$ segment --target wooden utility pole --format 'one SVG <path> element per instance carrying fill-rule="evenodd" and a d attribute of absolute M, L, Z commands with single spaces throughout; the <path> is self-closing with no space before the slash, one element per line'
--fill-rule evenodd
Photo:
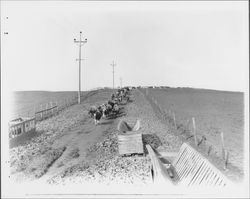
<path fill-rule="evenodd" d="M 86 42 L 87 44 L 87 40 L 86 38 L 83 42 L 81 36 L 82 32 L 80 30 L 80 38 L 78 42 L 75 38 L 74 40 L 74 44 L 75 43 L 79 44 L 79 59 L 75 59 L 78 61 L 79 61 L 79 84 L 78 99 L 78 104 L 82 103 L 81 102 L 81 97 L 80 99 L 81 95 L 81 60 L 84 60 L 82 59 L 81 58 L 81 46 L 83 46 Z"/>
<path fill-rule="evenodd" d="M 120 76 L 120 86 L 122 89 L 122 78 Z"/>
<path fill-rule="evenodd" d="M 114 68 L 116 65 L 114 62 L 114 60 L 111 65 L 113 69 L 112 74 L 113 72 L 113 90 L 114 88 Z"/>

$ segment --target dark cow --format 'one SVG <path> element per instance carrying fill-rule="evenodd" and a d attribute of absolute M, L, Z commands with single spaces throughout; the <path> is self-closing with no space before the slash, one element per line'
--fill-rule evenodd
<path fill-rule="evenodd" d="M 99 124 L 100 122 L 101 116 L 102 118 L 102 114 L 98 109 L 94 114 L 94 119 L 95 125 Z"/>
<path fill-rule="evenodd" d="M 109 106 L 110 104 L 112 108 L 114 107 L 115 103 L 115 102 L 109 100 L 108 102 Z"/>

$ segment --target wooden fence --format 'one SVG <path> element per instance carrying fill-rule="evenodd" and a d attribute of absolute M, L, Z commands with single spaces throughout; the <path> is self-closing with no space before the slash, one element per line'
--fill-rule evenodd
<path fill-rule="evenodd" d="M 41 106 L 37 107 L 34 107 L 32 111 L 32 109 L 26 111 L 22 111 L 22 112 L 23 113 L 14 115 L 13 118 L 26 117 L 34 117 L 36 121 L 41 121 L 51 117 L 58 114 L 60 112 L 70 106 L 71 106 L 78 103 L 77 98 L 70 98 L 53 102 L 45 103 L 39 105 Z"/>
<path fill-rule="evenodd" d="M 17 114 L 13 116 L 13 118 L 26 117 L 35 117 L 36 121 L 41 121 L 56 115 L 66 108 L 78 103 L 78 98 L 76 97 L 71 97 L 71 98 L 56 100 L 58 101 L 49 102 L 41 104 L 40 105 L 39 107 L 34 107 L 32 111 L 32 109 L 25 111 L 24 110 L 22 114 Z M 84 96 L 83 94 L 81 97 L 81 101 L 83 101 L 87 99 L 89 97 L 94 95 L 100 91 L 98 90 L 95 90 L 87 92 Z"/>
<path fill-rule="evenodd" d="M 35 112 L 35 117 L 36 121 L 40 121 L 53 116 L 54 114 L 55 116 L 58 112 L 58 106 L 53 106 L 53 107 L 43 110 Z"/>

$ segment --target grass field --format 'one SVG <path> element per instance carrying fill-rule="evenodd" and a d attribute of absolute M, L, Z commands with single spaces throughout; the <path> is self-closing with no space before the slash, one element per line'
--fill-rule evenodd
<path fill-rule="evenodd" d="M 43 91 L 17 91 L 19 92 L 14 92 L 11 101 L 11 114 L 13 119 L 19 115 L 22 116 L 30 116 L 34 115 L 34 111 L 40 110 L 42 104 L 42 108 L 44 109 L 46 108 L 46 104 L 52 102 L 55 104 L 55 102 L 58 102 L 58 105 L 62 105 L 65 101 L 66 100 L 72 100 L 77 98 L 77 92 L 75 91 L 55 92 Z M 82 96 L 86 94 L 86 92 L 82 92 Z"/>
<path fill-rule="evenodd" d="M 186 124 L 189 118 L 190 124 L 190 128 L 192 128 L 192 117 L 195 118 L 197 133 L 199 135 L 205 135 L 208 142 L 212 143 L 217 149 L 221 148 L 220 132 L 224 132 L 225 148 L 230 152 L 230 160 L 236 167 L 243 168 L 244 130 L 244 94 L 239 92 L 232 92 L 208 90 L 185 88 L 166 88 L 162 89 L 158 88 L 153 89 L 149 88 L 148 91 L 150 97 L 154 97 L 163 109 L 167 112 L 170 110 L 175 113 L 177 123 Z"/>

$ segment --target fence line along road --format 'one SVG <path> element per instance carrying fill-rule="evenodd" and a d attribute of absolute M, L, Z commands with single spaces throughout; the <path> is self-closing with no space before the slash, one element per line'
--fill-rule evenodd
<path fill-rule="evenodd" d="M 169 109 L 169 112 L 165 112 L 154 97 L 150 97 L 148 89 L 139 89 L 139 90 L 146 98 L 150 103 L 152 106 L 156 108 L 160 115 L 167 116 L 169 117 L 163 117 L 165 121 L 167 121 L 174 127 L 173 131 L 177 133 L 178 131 L 178 126 L 181 125 L 187 127 L 185 128 L 189 128 L 189 125 L 184 125 L 180 124 L 180 123 L 177 125 L 176 115 L 175 115 L 174 111 Z M 228 150 L 225 149 L 224 142 L 224 137 L 222 131 L 221 133 L 221 141 L 222 145 L 221 147 L 222 149 L 221 158 L 223 162 L 224 166 L 224 170 L 226 170 L 228 166 L 229 160 L 229 154 Z M 200 139 L 198 143 L 198 138 L 196 128 L 195 119 L 193 116 L 191 120 L 193 125 L 193 130 L 191 131 L 192 135 L 185 139 L 193 138 L 194 139 L 194 143 L 196 147 L 200 147 L 199 146 L 203 140 L 202 139 L 204 139 L 203 136 L 202 136 L 201 141 Z M 212 149 L 219 149 L 216 147 L 212 146 L 212 144 L 209 144 L 209 140 L 206 140 L 207 143 L 206 144 L 208 148 L 206 153 L 207 153 L 208 157 L 210 154 Z M 188 119 L 188 124 L 189 124 L 190 119 L 189 121 Z M 184 130 L 188 130 L 190 129 L 186 129 Z"/>

